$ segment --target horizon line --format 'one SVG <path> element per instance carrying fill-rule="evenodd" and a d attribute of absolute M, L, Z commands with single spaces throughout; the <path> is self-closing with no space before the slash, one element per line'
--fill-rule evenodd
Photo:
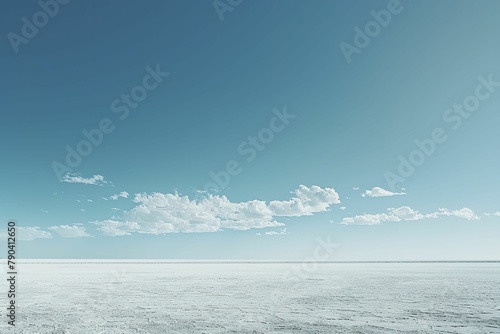
<path fill-rule="evenodd" d="M 487 263 L 500 263 L 500 260 L 379 260 L 371 261 L 367 260 L 351 261 L 326 261 L 282 260 L 238 260 L 212 259 L 208 260 L 198 259 L 189 260 L 183 259 L 17 259 L 17 263 L 22 264 L 51 263 L 49 262 L 66 264 L 79 263 L 128 263 L 132 264 L 135 263 L 176 264 L 180 264 L 184 263 L 189 264 L 203 263 L 207 264 L 214 263 L 242 263 L 253 264 L 305 263 L 334 264 L 358 264 L 411 263 Z"/>

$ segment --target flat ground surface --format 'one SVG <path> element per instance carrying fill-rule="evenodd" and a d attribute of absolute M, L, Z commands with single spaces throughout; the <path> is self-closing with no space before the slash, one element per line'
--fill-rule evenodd
<path fill-rule="evenodd" d="M 0 332 L 5 333 L 258 333 L 500 333 L 500 264 L 307 264 L 274 263 L 264 264 L 232 263 L 227 264 L 162 263 L 104 263 L 80 264 L 42 263 L 44 264 L 19 264 L 16 329 L 6 325 L 7 293 L 0 293 L 1 314 Z M 0 284 L 3 291 L 7 291 L 6 281 L 3 277 Z"/>

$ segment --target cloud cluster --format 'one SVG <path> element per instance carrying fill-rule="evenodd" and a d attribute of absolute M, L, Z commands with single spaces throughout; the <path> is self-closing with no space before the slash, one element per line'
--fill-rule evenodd
<path fill-rule="evenodd" d="M 70 237 L 74 238 L 85 237 L 90 237 L 90 236 L 86 231 L 85 227 L 78 225 L 68 226 L 70 225 L 61 225 L 57 226 L 52 226 L 48 228 L 48 229 L 52 230 L 62 237 Z"/>
<path fill-rule="evenodd" d="M 308 187 L 301 184 L 293 193 L 296 196 L 284 201 L 272 200 L 269 204 L 261 200 L 254 200 L 236 203 L 230 201 L 226 196 L 210 195 L 199 200 L 193 200 L 186 196 L 181 196 L 177 193 L 171 194 L 154 193 L 150 194 L 136 194 L 134 200 L 136 207 L 124 213 L 121 220 L 111 219 L 93 222 L 103 234 L 113 236 L 129 235 L 133 233 L 163 234 L 172 233 L 215 232 L 228 229 L 235 230 L 244 230 L 285 226 L 284 224 L 275 220 L 275 217 L 291 217 L 308 216 L 318 212 L 327 211 L 331 205 L 340 203 L 338 195 L 334 189 L 315 186 Z"/>
<path fill-rule="evenodd" d="M 463 219 L 472 220 L 476 220 L 480 218 L 469 208 L 463 208 L 459 210 L 454 210 L 454 211 L 443 208 L 441 208 L 436 212 L 428 214 L 423 214 L 407 206 L 403 206 L 398 208 L 388 208 L 389 213 L 369 214 L 364 214 L 353 217 L 345 217 L 340 224 L 349 225 L 377 225 L 386 222 L 412 221 L 426 219 L 434 219 L 443 216 L 452 216 Z"/>
<path fill-rule="evenodd" d="M 368 196 L 369 197 L 384 197 L 401 195 L 405 195 L 407 193 L 401 192 L 392 192 L 384 189 L 380 187 L 374 187 L 370 190 L 365 190 L 365 192 L 361 195 L 364 197 Z"/>
<path fill-rule="evenodd" d="M 103 176 L 98 174 L 91 176 L 93 177 L 87 178 L 74 174 L 65 174 L 61 180 L 61 182 L 72 183 L 77 183 L 93 185 L 99 185 L 101 186 L 107 183 L 109 181 L 105 181 Z"/>

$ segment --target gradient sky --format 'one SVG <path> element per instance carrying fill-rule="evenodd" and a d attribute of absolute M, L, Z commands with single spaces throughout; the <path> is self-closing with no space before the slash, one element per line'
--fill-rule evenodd
<path fill-rule="evenodd" d="M 500 86 L 499 1 L 481 1 L 354 1 L 244 0 L 230 10 L 226 1 L 216 2 L 219 12 L 211 1 L 73 1 L 60 5 L 57 13 L 21 44 L 23 25 L 43 9 L 34 1 L 2 2 L 0 29 L 4 35 L 0 48 L 1 153 L 0 206 L 2 221 L 16 220 L 19 233 L 18 256 L 25 258 L 153 258 L 176 259 L 257 259 L 300 260 L 312 256 L 319 239 L 330 240 L 339 246 L 328 260 L 498 260 L 500 227 L 499 177 L 500 163 Z M 56 175 L 54 162 L 66 165 L 67 146 L 75 149 L 85 137 L 81 131 L 95 129 L 108 119 L 113 129 L 77 166 Z M 431 138 L 434 131 L 442 141 L 404 181 L 393 184 L 386 179 L 389 172 L 397 176 L 400 158 L 420 157 L 416 142 Z M 356 26 L 363 31 L 374 15 L 389 8 L 396 12 L 370 39 L 369 43 L 346 58 L 341 45 L 355 47 Z M 228 162 L 234 175 L 220 190 L 204 187 L 213 180 L 209 173 L 226 170 Z M 144 93 L 143 85 L 151 88 L 142 102 L 127 104 L 120 99 L 132 92 Z M 480 102 L 471 112 L 458 112 L 453 105 Z M 156 80 L 148 73 L 157 70 L 170 73 Z M 285 112 L 293 116 L 283 122 L 275 117 Z M 250 143 L 259 133 L 266 143 Z"/>

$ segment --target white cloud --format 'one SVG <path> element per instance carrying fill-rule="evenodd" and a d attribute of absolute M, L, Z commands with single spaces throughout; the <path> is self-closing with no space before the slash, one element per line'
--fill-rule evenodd
<path fill-rule="evenodd" d="M 103 176 L 98 174 L 91 176 L 93 177 L 87 178 L 73 174 L 65 174 L 62 179 L 61 182 L 74 183 L 78 183 L 94 185 L 102 185 L 107 183 L 109 182 L 105 181 Z"/>
<path fill-rule="evenodd" d="M 400 195 L 404 195 L 407 193 L 402 192 L 396 193 L 398 192 L 392 192 L 379 187 L 374 187 L 370 190 L 365 190 L 365 191 L 362 195 L 364 198 L 365 196 L 372 197 L 383 197 Z"/>
<path fill-rule="evenodd" d="M 450 211 L 450 210 L 444 208 L 440 208 L 438 211 L 432 214 L 427 215 L 427 217 L 433 218 L 437 218 L 437 216 L 453 216 L 464 219 L 471 220 L 478 220 L 479 218 L 471 209 L 467 208 L 463 208 L 459 210 Z"/>
<path fill-rule="evenodd" d="M 419 220 L 424 218 L 425 216 L 420 213 L 417 211 L 407 206 L 401 206 L 403 207 L 396 208 L 392 208 L 388 209 L 391 213 L 393 215 L 401 219 L 402 220 Z"/>
<path fill-rule="evenodd" d="M 61 225 L 57 226 L 52 226 L 48 229 L 52 230 L 62 237 L 71 237 L 75 238 L 82 237 L 88 237 L 90 236 L 86 231 L 85 227 L 76 225 L 71 226 L 67 225 Z"/>
<path fill-rule="evenodd" d="M 346 210 L 346 208 L 347 207 L 343 206 L 338 209 L 342 210 Z"/>
<path fill-rule="evenodd" d="M 382 222 L 387 221 L 397 221 L 401 220 L 397 217 L 383 213 L 381 214 L 368 214 L 358 215 L 354 217 L 347 217 L 343 218 L 341 224 L 348 225 L 376 225 Z"/>
<path fill-rule="evenodd" d="M 331 205 L 340 203 L 339 196 L 337 192 L 332 188 L 321 188 L 317 186 L 308 187 L 301 184 L 293 193 L 297 196 L 286 201 L 270 201 L 269 208 L 272 212 L 274 216 L 302 216 L 311 215 L 314 213 L 327 211 L 327 210 Z"/>
<path fill-rule="evenodd" d="M 46 210 L 41 210 L 42 212 L 47 214 L 48 213 L 50 212 Z"/>
<path fill-rule="evenodd" d="M 256 235 L 274 236 L 277 235 L 283 235 L 287 234 L 286 230 L 288 229 L 284 228 L 279 231 L 269 231 L 262 233 L 256 233 Z"/>
<path fill-rule="evenodd" d="M 80 209 L 81 212 L 85 212 L 85 209 Z"/>
<path fill-rule="evenodd" d="M 413 221 L 425 219 L 434 219 L 440 216 L 452 216 L 463 219 L 472 220 L 480 219 L 471 209 L 467 208 L 451 211 L 447 209 L 440 209 L 436 212 L 429 214 L 423 214 L 407 206 L 403 206 L 398 208 L 388 208 L 389 213 L 371 214 L 364 214 L 353 217 L 345 217 L 340 224 L 349 225 L 376 225 L 388 221 L 398 222 L 399 221 Z"/>
<path fill-rule="evenodd" d="M 359 187 L 354 187 L 351 189 L 355 190 L 359 190 Z"/>
<path fill-rule="evenodd" d="M 30 241 L 35 239 L 44 238 L 52 238 L 52 234 L 48 232 L 40 229 L 40 228 L 36 226 L 34 227 L 17 227 L 18 236 L 20 240 Z"/>
<path fill-rule="evenodd" d="M 134 200 L 136 206 L 129 211 L 125 211 L 122 218 L 94 222 L 100 231 L 107 235 L 127 235 L 133 232 L 155 234 L 161 234 L 183 232 L 187 233 L 200 232 L 215 232 L 227 229 L 238 230 L 243 230 L 284 226 L 284 224 L 275 220 L 274 216 L 283 216 L 292 217 L 313 215 L 313 213 L 327 211 L 332 204 L 339 203 L 338 195 L 333 188 L 321 188 L 317 186 L 307 187 L 302 185 L 293 192 L 296 196 L 286 201 L 271 201 L 268 205 L 265 201 L 257 200 L 236 203 L 230 202 L 225 196 L 209 195 L 198 200 L 192 200 L 185 196 L 158 193 L 148 194 L 136 194 Z"/>
<path fill-rule="evenodd" d="M 129 193 L 125 191 L 123 191 L 118 194 L 115 194 L 113 195 L 108 199 L 113 200 L 117 200 L 121 197 L 122 198 L 127 198 L 129 197 Z"/>
<path fill-rule="evenodd" d="M 131 235 L 131 232 L 140 232 L 141 227 L 138 223 L 128 222 L 123 222 L 112 220 L 106 220 L 92 223 L 99 225 L 98 230 L 102 232 L 104 235 L 111 236 L 118 236 Z"/>
<path fill-rule="evenodd" d="M 484 213 L 485 216 L 500 216 L 500 212 L 495 212 L 493 213 Z"/>
<path fill-rule="evenodd" d="M 86 200 L 89 202 L 93 202 L 93 200 L 89 199 Z"/>

